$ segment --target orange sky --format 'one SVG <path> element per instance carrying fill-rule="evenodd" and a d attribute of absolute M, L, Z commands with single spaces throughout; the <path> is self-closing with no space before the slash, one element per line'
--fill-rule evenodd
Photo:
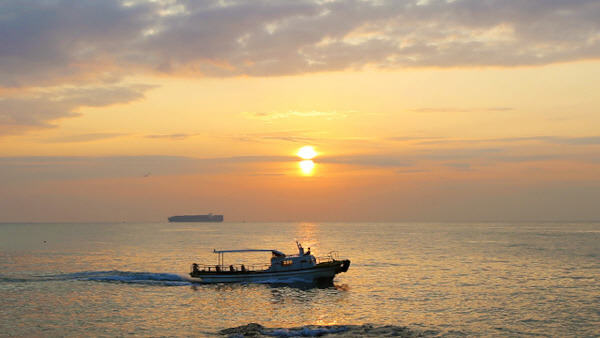
<path fill-rule="evenodd" d="M 475 1 L 341 2 L 246 3 L 226 2 L 186 4 L 175 1 L 123 2 L 114 0 L 71 7 L 62 1 L 40 4 L 0 3 L 2 37 L 0 56 L 0 222 L 59 221 L 161 221 L 174 214 L 223 213 L 227 221 L 457 221 L 600 220 L 600 98 L 596 92 L 600 85 L 600 7 L 594 1 L 511 4 L 491 1 L 485 9 Z M 301 171 L 297 152 L 302 146 L 313 146 L 317 153 L 311 174 Z"/>

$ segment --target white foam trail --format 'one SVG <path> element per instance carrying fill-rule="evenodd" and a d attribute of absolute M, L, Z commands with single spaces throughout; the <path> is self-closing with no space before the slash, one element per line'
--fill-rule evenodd
<path fill-rule="evenodd" d="M 174 286 L 181 285 L 188 285 L 192 284 L 179 274 L 143 272 L 134 272 L 113 270 L 111 271 L 91 271 L 79 272 L 70 274 L 41 277 L 50 280 L 79 280 L 88 281 L 111 282 L 116 282 L 138 284 L 150 284 Z"/>
<path fill-rule="evenodd" d="M 297 330 L 281 329 L 275 330 L 270 332 L 266 331 L 262 332 L 263 336 L 264 335 L 279 337 L 314 337 L 321 336 L 325 334 L 346 332 L 349 328 L 346 326 L 337 326 L 339 327 L 323 328 L 315 328 L 303 327 Z"/>

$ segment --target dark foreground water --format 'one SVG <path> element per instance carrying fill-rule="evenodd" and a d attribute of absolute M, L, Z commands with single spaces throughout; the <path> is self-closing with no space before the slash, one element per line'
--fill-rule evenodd
<path fill-rule="evenodd" d="M 375 330 L 382 335 L 394 335 L 405 329 L 436 336 L 506 336 L 591 337 L 600 336 L 600 223 L 421 224 L 317 223 L 227 223 L 213 224 L 163 223 L 141 224 L 0 224 L 0 336 L 35 337 L 74 336 L 219 336 L 221 330 L 256 322 L 280 336 L 322 334 L 350 335 Z M 273 284 L 194 285 L 187 280 L 190 263 L 217 263 L 213 249 L 265 248 L 294 253 L 296 238 L 319 257 L 333 250 L 353 261 L 349 271 L 336 277 L 332 285 L 294 284 L 290 286 Z M 247 258 L 257 262 L 268 260 L 268 255 L 257 254 Z M 243 263 L 242 256 L 225 256 L 232 263 Z"/>

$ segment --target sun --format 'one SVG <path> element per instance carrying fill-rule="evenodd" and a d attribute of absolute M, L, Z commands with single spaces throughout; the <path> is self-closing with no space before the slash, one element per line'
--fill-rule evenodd
<path fill-rule="evenodd" d="M 317 155 L 317 153 L 312 146 L 305 146 L 301 148 L 300 148 L 298 152 L 297 153 L 298 156 L 305 160 L 309 160 L 313 158 Z"/>
<path fill-rule="evenodd" d="M 303 160 L 299 162 L 299 166 L 301 171 L 304 176 L 311 176 L 313 175 L 313 171 L 315 167 L 315 163 L 311 160 Z"/>

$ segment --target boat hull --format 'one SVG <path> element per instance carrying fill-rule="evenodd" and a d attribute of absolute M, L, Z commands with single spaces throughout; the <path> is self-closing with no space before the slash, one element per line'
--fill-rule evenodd
<path fill-rule="evenodd" d="M 168 221 L 171 222 L 223 222 L 225 216 L 221 215 L 215 215 L 209 214 L 207 215 L 186 215 L 174 216 L 168 217 Z"/>
<path fill-rule="evenodd" d="M 347 271 L 350 264 L 350 260 L 343 260 L 318 264 L 313 267 L 299 270 L 281 271 L 272 272 L 267 270 L 263 271 L 237 272 L 193 272 L 190 274 L 192 282 L 203 283 L 223 283 L 266 282 L 278 283 L 287 281 L 294 282 L 302 281 L 311 282 L 331 282 L 337 273 L 343 272 Z"/>

